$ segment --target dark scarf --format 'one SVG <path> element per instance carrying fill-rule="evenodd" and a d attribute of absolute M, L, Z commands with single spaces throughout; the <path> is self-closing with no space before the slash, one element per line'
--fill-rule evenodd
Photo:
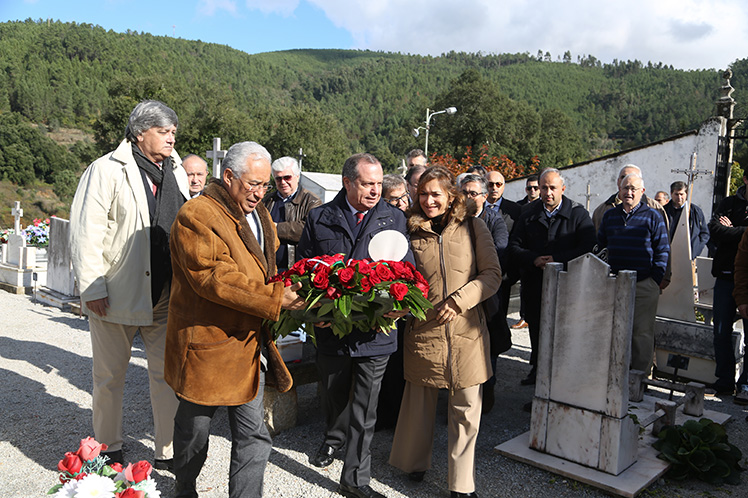
<path fill-rule="evenodd" d="M 171 281 L 172 272 L 169 245 L 169 239 L 170 229 L 178 212 L 185 200 L 179 189 L 172 167 L 171 157 L 167 157 L 160 168 L 145 156 L 139 148 L 133 142 L 132 147 L 133 156 L 137 165 L 140 170 L 149 204 L 151 239 L 151 294 L 153 306 L 158 302 L 165 285 Z M 157 187 L 157 193 L 155 198 L 147 180 L 146 174 Z"/>

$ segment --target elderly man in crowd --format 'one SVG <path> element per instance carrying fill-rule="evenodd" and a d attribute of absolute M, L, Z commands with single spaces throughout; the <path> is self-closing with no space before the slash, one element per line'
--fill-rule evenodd
<path fill-rule="evenodd" d="M 268 210 L 275 224 L 277 233 L 281 243 L 276 256 L 276 263 L 279 272 L 284 271 L 293 266 L 296 260 L 296 248 L 304 228 L 307 216 L 311 209 L 322 204 L 316 196 L 299 185 L 301 171 L 298 161 L 292 157 L 283 157 L 272 162 L 271 168 L 276 190 L 265 195 L 262 202 Z"/>
<path fill-rule="evenodd" d="M 357 498 L 378 498 L 383 496 L 369 486 L 371 471 L 371 456 L 370 447 L 376 422 L 377 404 L 382 379 L 390 356 L 397 348 L 397 333 L 384 334 L 373 330 L 365 332 L 356 331 L 340 339 L 328 328 L 319 328 L 315 329 L 317 347 L 317 362 L 322 388 L 322 403 L 325 409 L 327 426 L 324 441 L 310 462 L 317 467 L 326 467 L 333 462 L 335 452 L 345 446 L 345 452 L 339 492 L 345 496 Z M 342 253 L 349 259 L 371 259 L 368 242 L 373 236 L 383 231 L 394 230 L 406 236 L 406 220 L 404 214 L 381 199 L 383 174 L 380 162 L 371 154 L 355 154 L 346 160 L 342 173 L 344 187 L 332 201 L 311 211 L 299 245 L 299 255 L 303 257 Z M 404 260 L 414 263 L 412 252 L 409 248 Z M 406 312 L 392 312 L 389 316 L 396 319 Z"/>
<path fill-rule="evenodd" d="M 399 209 L 404 212 L 409 207 L 410 203 L 409 195 L 407 189 L 407 182 L 401 175 L 388 174 L 383 177 L 382 188 L 382 198 L 390 205 Z"/>
<path fill-rule="evenodd" d="M 513 261 L 518 265 L 522 276 L 522 291 L 525 307 L 525 318 L 528 323 L 532 350 L 530 360 L 532 368 L 526 379 L 522 381 L 523 386 L 535 384 L 539 337 L 543 270 L 546 264 L 552 262 L 565 263 L 592 250 L 595 244 L 595 232 L 588 213 L 584 207 L 563 195 L 565 188 L 565 181 L 557 169 L 550 168 L 543 171 L 539 178 L 540 192 L 540 202 L 533 202 L 524 207 L 521 214 L 514 227 L 509 240 L 509 251 Z"/>
<path fill-rule="evenodd" d="M 703 212 L 700 207 L 695 204 L 691 203 L 689 214 L 689 225 L 691 252 L 692 260 L 701 254 L 709 239 L 709 230 Z M 672 240 L 676 231 L 688 197 L 686 184 L 681 181 L 677 181 L 671 184 L 671 200 L 663 207 L 668 218 L 670 239 Z"/>
<path fill-rule="evenodd" d="M 670 198 L 667 192 L 663 191 L 659 191 L 655 194 L 654 199 L 664 207 L 670 200 Z"/>
<path fill-rule="evenodd" d="M 664 221 L 660 215 L 643 200 L 644 182 L 639 173 L 629 173 L 620 182 L 618 197 L 621 201 L 616 207 L 605 212 L 598 234 L 599 247 L 608 249 L 608 262 L 614 274 L 621 270 L 631 270 L 637 272 L 632 343 L 631 368 L 642 371 L 649 375 L 652 366 L 654 351 L 654 328 L 661 283 L 664 277 L 669 256 L 669 241 Z"/>
<path fill-rule="evenodd" d="M 406 162 L 408 170 L 409 170 L 416 166 L 420 166 L 424 168 L 428 166 L 428 160 L 423 150 L 419 149 L 413 149 L 406 155 Z"/>
<path fill-rule="evenodd" d="M 200 157 L 194 154 L 189 154 L 183 158 L 182 165 L 187 175 L 189 183 L 189 190 L 191 198 L 193 198 L 200 195 L 206 183 L 208 175 L 208 169 L 207 162 Z"/>
<path fill-rule="evenodd" d="M 71 207 L 70 222 L 71 257 L 84 309 L 89 317 L 93 362 L 93 424 L 95 439 L 108 446 L 107 456 L 114 462 L 123 462 L 122 406 L 125 378 L 134 337 L 139 332 L 146 348 L 155 440 L 155 467 L 161 469 L 171 468 L 173 423 L 178 401 L 164 379 L 164 355 L 171 274 L 169 243 L 170 229 L 179 209 L 189 196 L 187 177 L 174 146 L 178 121 L 176 113 L 161 102 L 148 100 L 139 103 L 130 115 L 124 138 L 116 150 L 94 161 L 82 175 Z"/>
<path fill-rule="evenodd" d="M 268 278 L 275 274 L 275 255 L 278 241 L 269 213 L 261 203 L 271 171 L 271 158 L 266 149 L 255 142 L 244 142 L 232 145 L 226 156 L 221 180 L 212 179 L 200 197 L 190 202 L 180 211 L 174 224 L 171 242 L 174 276 L 168 320 L 166 379 L 179 397 L 174 433 L 176 489 L 178 497 L 197 497 L 196 480 L 207 457 L 211 420 L 219 406 L 227 406 L 232 445 L 229 481 L 229 497 L 262 497 L 263 474 L 271 448 L 271 440 L 264 422 L 263 395 L 265 377 L 261 349 L 263 344 L 269 349 L 268 360 L 279 357 L 271 338 L 262 339 L 262 320 L 277 320 L 281 309 L 301 309 L 306 303 L 295 294 L 301 284 L 285 288 L 282 282 L 268 283 Z M 281 359 L 277 365 L 287 374 Z"/>

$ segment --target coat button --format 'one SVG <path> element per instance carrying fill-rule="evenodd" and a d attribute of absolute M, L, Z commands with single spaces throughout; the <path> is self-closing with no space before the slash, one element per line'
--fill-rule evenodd
<path fill-rule="evenodd" d="M 148 271 L 146 271 L 145 274 L 146 276 L 150 276 L 150 272 Z"/>

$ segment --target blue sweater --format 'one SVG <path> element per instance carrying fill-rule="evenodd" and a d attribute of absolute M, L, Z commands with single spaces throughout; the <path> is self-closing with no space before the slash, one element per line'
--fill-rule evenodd
<path fill-rule="evenodd" d="M 635 270 L 637 274 L 637 282 L 650 277 L 660 285 L 665 273 L 669 256 L 670 249 L 668 236 L 662 216 L 644 203 L 640 203 L 628 219 L 621 205 L 607 211 L 604 216 L 598 234 L 599 247 L 608 247 L 608 262 L 613 272 L 621 270 Z"/>

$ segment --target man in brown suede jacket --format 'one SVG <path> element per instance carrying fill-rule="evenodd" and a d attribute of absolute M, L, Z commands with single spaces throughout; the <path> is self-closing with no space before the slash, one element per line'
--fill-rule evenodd
<path fill-rule="evenodd" d="M 267 283 L 275 271 L 275 253 L 279 243 L 270 215 L 261 203 L 270 175 L 271 157 L 264 147 L 254 142 L 242 142 L 231 147 L 225 159 L 222 179 L 212 179 L 200 196 L 185 204 L 178 214 L 171 233 L 173 278 L 167 330 L 165 379 L 180 399 L 175 421 L 174 438 L 174 467 L 177 497 L 197 497 L 196 480 L 207 456 L 211 419 L 219 406 L 227 406 L 232 436 L 232 453 L 229 482 L 229 497 L 261 497 L 263 475 L 271 447 L 271 440 L 263 420 L 264 360 L 261 356 L 261 328 L 263 319 L 277 320 L 282 308 L 295 309 L 303 307 L 305 303 L 295 292 L 301 286 L 284 287 L 283 282 Z M 273 355 L 274 342 L 262 340 Z"/>

